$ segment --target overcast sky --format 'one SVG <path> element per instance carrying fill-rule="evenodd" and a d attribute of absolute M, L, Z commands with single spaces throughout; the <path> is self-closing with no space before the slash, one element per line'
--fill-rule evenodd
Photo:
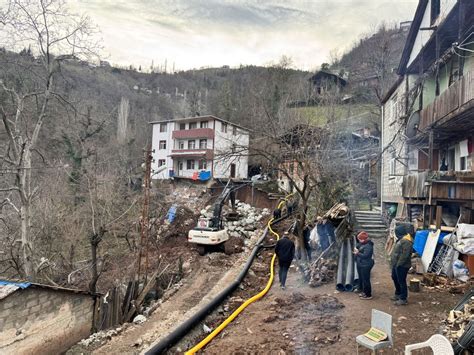
<path fill-rule="evenodd" d="M 153 59 L 156 67 L 167 59 L 169 70 L 175 62 L 176 69 L 186 69 L 213 66 L 249 64 L 262 65 L 277 61 L 283 55 L 291 57 L 295 68 L 313 69 L 328 60 L 330 52 L 335 49 L 342 53 L 362 35 L 369 32 L 382 22 L 395 23 L 412 19 L 418 0 L 209 0 L 72 0 L 74 10 L 87 13 L 100 28 L 104 42 L 104 53 L 110 62 L 125 65 L 131 64 L 149 67 Z"/>

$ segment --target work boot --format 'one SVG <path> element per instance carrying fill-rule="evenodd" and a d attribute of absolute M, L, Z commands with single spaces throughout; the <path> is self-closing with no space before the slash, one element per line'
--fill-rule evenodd
<path fill-rule="evenodd" d="M 396 301 L 395 304 L 395 305 L 399 306 L 406 305 L 408 304 L 407 300 L 404 300 L 400 299 Z"/>
<path fill-rule="evenodd" d="M 393 296 L 389 299 L 395 302 L 401 299 L 399 297 L 398 295 L 395 295 Z"/>

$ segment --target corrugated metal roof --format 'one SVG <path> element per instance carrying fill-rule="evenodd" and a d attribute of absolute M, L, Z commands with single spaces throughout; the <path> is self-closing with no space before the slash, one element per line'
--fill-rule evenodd
<path fill-rule="evenodd" d="M 47 285 L 22 281 L 12 281 L 3 279 L 2 281 L 0 278 L 0 301 L 16 291 L 20 289 L 25 289 L 29 287 L 33 288 L 37 288 L 48 289 L 63 292 L 67 292 L 79 294 L 89 295 L 95 297 L 100 296 L 100 293 L 92 293 L 86 290 L 74 289 L 57 286 Z"/>
<path fill-rule="evenodd" d="M 24 289 L 30 286 L 31 284 L 27 282 L 15 282 L 4 280 L 0 280 L 0 300 L 6 298 L 6 297 L 14 292 L 19 289 Z"/>

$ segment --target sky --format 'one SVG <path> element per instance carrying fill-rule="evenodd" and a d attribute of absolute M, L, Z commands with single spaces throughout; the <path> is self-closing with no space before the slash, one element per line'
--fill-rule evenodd
<path fill-rule="evenodd" d="M 294 68 L 313 70 L 331 57 L 331 53 L 342 53 L 364 34 L 371 33 L 381 23 L 397 24 L 402 21 L 412 20 L 418 0 L 216 0 L 72 0 L 73 11 L 87 14 L 100 29 L 104 47 L 103 55 L 111 63 L 122 65 L 134 65 L 149 68 L 153 61 L 155 68 L 167 62 L 168 72 L 174 65 L 176 70 L 184 70 L 192 68 L 249 65 L 266 65 L 278 62 L 283 55 L 290 57 Z"/>

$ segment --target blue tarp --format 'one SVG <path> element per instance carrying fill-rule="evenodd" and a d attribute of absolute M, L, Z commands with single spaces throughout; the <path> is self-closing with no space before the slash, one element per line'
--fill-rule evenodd
<path fill-rule="evenodd" d="M 167 214 L 167 218 L 170 223 L 172 223 L 174 220 L 176 216 L 177 209 L 177 205 L 172 205 L 169 210 Z"/>
<path fill-rule="evenodd" d="M 200 171 L 199 176 L 199 180 L 204 181 L 209 180 L 211 177 L 211 172 L 209 171 Z"/>
<path fill-rule="evenodd" d="M 429 230 L 421 230 L 416 232 L 413 247 L 414 250 L 421 256 L 423 253 L 428 236 L 431 231 Z M 444 236 L 445 236 L 450 233 L 442 232 L 441 232 L 438 240 L 438 244 L 442 244 Z"/>
<path fill-rule="evenodd" d="M 12 285 L 24 289 L 30 286 L 32 284 L 27 282 L 20 283 L 3 280 L 0 280 L 0 286 Z"/>

